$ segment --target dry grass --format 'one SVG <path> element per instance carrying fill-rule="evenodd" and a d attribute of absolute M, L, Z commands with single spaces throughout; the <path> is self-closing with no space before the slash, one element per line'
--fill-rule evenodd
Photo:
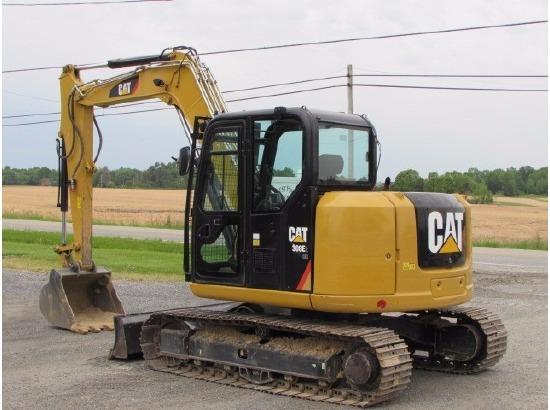
<path fill-rule="evenodd" d="M 184 212 L 185 190 L 156 190 L 95 188 L 94 193 L 94 221 L 106 224 L 137 225 L 166 227 L 183 226 Z M 37 219 L 60 220 L 60 210 L 56 207 L 57 187 L 21 186 L 3 186 L 3 216 L 16 216 L 20 215 L 29 219 Z"/>
<path fill-rule="evenodd" d="M 173 227 L 182 225 L 185 191 L 170 190 L 109 189 L 97 188 L 94 192 L 94 217 L 97 222 L 130 225 L 147 225 Z M 548 224 L 547 213 L 548 202 L 543 199 L 526 198 L 496 197 L 493 205 L 472 205 L 474 240 L 518 241 L 548 238 L 547 229 Z M 3 186 L 3 215 L 15 215 L 55 220 L 59 219 L 59 211 L 56 207 L 57 188 L 51 187 Z"/>
<path fill-rule="evenodd" d="M 532 198 L 506 197 L 495 197 L 495 204 L 488 205 L 482 204 L 472 205 L 473 231 L 474 240 L 494 239 L 495 240 L 508 242 L 513 241 L 532 240 L 538 238 L 545 240 L 548 238 L 548 202 Z"/>

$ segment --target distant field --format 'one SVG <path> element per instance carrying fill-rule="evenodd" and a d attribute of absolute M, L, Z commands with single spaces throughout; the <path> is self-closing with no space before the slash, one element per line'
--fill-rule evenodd
<path fill-rule="evenodd" d="M 183 226 L 184 215 L 185 191 L 181 190 L 110 189 L 103 188 L 94 188 L 94 222 L 104 224 L 147 226 L 174 228 Z M 22 186 L 3 186 L 3 217 L 22 219 L 60 220 L 60 211 L 56 206 L 57 200 L 57 187 Z"/>
<path fill-rule="evenodd" d="M 95 188 L 94 193 L 94 217 L 96 223 L 109 224 L 135 225 L 177 228 L 183 225 L 183 214 L 185 191 L 171 190 L 151 190 Z M 495 197 L 495 203 L 490 205 L 472 205 L 473 213 L 473 231 L 474 241 L 490 246 L 496 242 L 510 243 L 515 242 L 546 242 L 548 237 L 547 198 L 540 198 L 532 197 Z M 60 216 L 56 203 L 57 188 L 51 187 L 3 186 L 3 216 L 9 218 L 59 220 Z"/>

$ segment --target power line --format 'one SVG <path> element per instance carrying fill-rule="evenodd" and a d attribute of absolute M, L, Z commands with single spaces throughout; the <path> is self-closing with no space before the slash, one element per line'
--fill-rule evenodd
<path fill-rule="evenodd" d="M 9 124 L 2 124 L 2 127 L 12 127 L 29 125 L 42 124 L 46 123 L 50 123 L 59 122 L 59 120 L 47 120 L 45 121 L 29 122 L 25 123 Z"/>
<path fill-rule="evenodd" d="M 51 102 L 58 103 L 58 101 L 42 97 L 33 96 L 19 93 L 14 92 L 6 90 L 2 90 L 2 93 L 10 94 L 22 97 Z"/>
<path fill-rule="evenodd" d="M 309 42 L 292 43 L 257 47 L 235 49 L 215 51 L 200 53 L 202 55 L 210 55 L 232 53 L 250 51 L 268 50 L 273 49 L 306 46 L 332 44 L 346 42 L 351 42 L 367 40 L 374 40 L 425 35 L 449 33 L 498 28 L 514 27 L 521 26 L 545 23 L 549 20 L 536 20 L 534 21 L 518 22 L 492 25 L 474 26 L 448 29 L 412 32 L 395 34 L 381 35 L 350 38 L 332 40 Z"/>
<path fill-rule="evenodd" d="M 62 113 L 58 111 L 59 112 L 40 113 L 26 114 L 8 115 L 2 116 L 2 119 L 18 118 L 22 117 L 35 116 L 60 115 Z M 118 105 L 104 108 L 100 109 L 108 109 L 110 110 L 114 109 L 118 109 L 127 107 L 132 106 L 148 104 L 154 104 L 161 103 L 161 101 L 145 101 L 143 102 L 131 103 Z M 111 114 L 97 114 L 97 116 L 113 115 Z"/>
<path fill-rule="evenodd" d="M 118 0 L 120 1 L 115 0 L 111 1 L 107 0 L 108 1 L 93 1 L 71 2 L 43 3 L 2 3 L 2 6 L 22 6 L 26 7 L 43 6 L 56 6 L 79 5 L 94 5 L 115 4 L 130 3 L 153 2 L 169 2 L 173 0 Z"/>
<path fill-rule="evenodd" d="M 523 74 L 354 74 L 353 77 L 394 77 L 417 78 L 547 78 L 547 75 Z M 346 78 L 346 75 L 338 75 L 336 76 L 329 76 L 293 81 L 268 84 L 245 88 L 222 91 L 222 94 L 250 91 L 274 87 L 299 84 L 333 79 Z M 103 109 L 118 109 L 132 106 L 161 103 L 161 101 L 144 101 L 142 102 L 130 103 L 107 107 Z M 5 115 L 1 117 L 4 119 L 17 118 L 21 117 L 36 116 L 59 115 L 61 112 L 50 112 L 48 113 L 20 114 L 16 115 Z M 58 101 L 4 91 L 8 93 L 26 97 L 50 101 L 58 103 Z M 235 101 L 234 99 L 227 102 Z M 510 89 L 504 89 L 503 91 Z"/>
<path fill-rule="evenodd" d="M 410 89 L 438 90 L 461 91 L 476 91 L 499 92 L 547 92 L 547 89 L 519 89 L 497 88 L 484 88 L 462 87 L 449 87 L 427 86 L 394 85 L 390 84 L 360 84 L 354 83 L 353 86 L 368 87 L 395 88 Z M 337 84 L 339 85 L 334 85 L 298 90 L 255 96 L 226 100 L 226 102 L 235 102 L 256 99 L 273 97 L 293 94 L 316 91 L 334 88 L 345 87 L 348 85 L 344 84 Z"/>
<path fill-rule="evenodd" d="M 98 114 L 94 117 L 112 116 L 121 115 L 127 115 L 147 112 L 167 110 L 172 110 L 172 107 L 166 107 L 162 108 L 150 109 L 116 113 Z M 2 124 L 3 127 L 11 127 L 31 125 L 49 123 L 59 122 L 61 120 L 45 120 L 47 121 L 28 122 L 24 123 L 8 124 Z"/>
<path fill-rule="evenodd" d="M 333 44 L 337 43 L 384 39 L 425 35 L 450 33 L 499 28 L 515 27 L 529 25 L 547 23 L 549 20 L 536 20 L 529 21 L 491 25 L 475 26 L 437 30 L 412 32 L 382 35 L 359 37 L 330 40 L 310 42 L 293 43 L 255 47 L 212 51 L 199 54 L 201 55 L 213 55 L 252 51 L 262 51 L 274 49 L 307 46 Z M 4 70 L 1 73 L 12 73 L 30 71 L 53 69 L 62 68 L 59 66 L 46 66 L 44 67 L 38 67 Z M 128 1 L 147 1 L 145 0 L 125 0 Z"/>
<path fill-rule="evenodd" d="M 424 86 L 395 85 L 388 84 L 354 84 L 354 86 L 365 87 L 399 88 L 404 89 L 444 90 L 457 91 L 477 91 L 500 92 L 547 92 L 547 89 L 519 89 L 495 88 L 452 87 Z M 334 85 L 298 90 L 247 97 L 229 100 L 226 102 L 234 102 L 273 97 L 301 93 L 318 91 L 335 88 L 346 87 L 346 84 L 334 84 Z M 142 110 L 113 113 L 97 114 L 96 117 L 126 115 L 148 112 L 168 110 L 174 109 L 171 107 L 158 108 Z M 31 125 L 58 122 L 60 120 L 48 120 L 23 123 L 9 124 L 1 124 L 5 127 L 10 127 Z M 51 115 L 60 113 L 45 113 L 43 114 L 27 114 L 19 115 L 19 117 L 37 115 Z M 2 118 L 14 118 L 18 116 L 8 116 Z"/>
<path fill-rule="evenodd" d="M 40 113 L 24 114 L 12 115 L 2 116 L 2 119 L 17 118 L 35 116 L 41 116 L 54 115 L 58 115 L 61 113 L 59 112 L 51 112 L 49 113 Z"/>
<path fill-rule="evenodd" d="M 547 75 L 515 75 L 493 74 L 354 74 L 353 77 L 392 77 L 415 78 L 547 78 Z M 260 86 L 223 91 L 222 93 L 226 94 L 230 93 L 255 90 L 279 86 L 293 85 L 317 81 L 320 81 L 332 79 L 347 78 L 347 75 L 338 75 L 336 76 L 331 76 L 286 82 L 268 84 Z"/>
<path fill-rule="evenodd" d="M 367 87 L 399 88 L 408 89 L 418 89 L 439 90 L 462 91 L 479 91 L 502 92 L 548 92 L 548 89 L 521 89 L 499 88 L 457 87 L 428 86 L 418 86 L 402 85 L 380 84 L 360 84 L 354 83 L 354 86 Z"/>
<path fill-rule="evenodd" d="M 42 67 L 36 67 L 19 69 L 5 70 L 1 72 L 4 73 L 14 73 L 19 72 L 36 71 L 43 70 L 56 69 L 60 69 L 64 67 L 62 66 L 46 66 Z M 100 63 L 87 63 L 85 64 L 81 64 L 78 66 L 86 66 L 98 64 Z"/>

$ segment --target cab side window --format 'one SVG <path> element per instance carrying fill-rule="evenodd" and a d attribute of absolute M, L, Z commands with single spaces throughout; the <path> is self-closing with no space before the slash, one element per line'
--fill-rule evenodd
<path fill-rule="evenodd" d="M 300 121 L 293 119 L 286 119 L 275 121 L 270 120 L 264 121 L 255 121 L 254 126 L 254 190 L 253 211 L 258 212 L 268 212 L 277 211 L 281 209 L 302 180 L 303 162 L 303 131 Z"/>
<path fill-rule="evenodd" d="M 211 142 L 211 146 L 206 159 L 208 162 L 208 170 L 205 194 L 203 198 L 202 206 L 205 211 L 239 211 L 239 199 L 238 190 L 239 186 L 238 175 L 239 160 L 238 149 L 238 132 L 230 129 L 221 129 L 214 134 Z"/>

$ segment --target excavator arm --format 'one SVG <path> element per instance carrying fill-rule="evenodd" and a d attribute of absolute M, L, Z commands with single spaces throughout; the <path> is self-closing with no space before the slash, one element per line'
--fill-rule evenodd
<path fill-rule="evenodd" d="M 191 128 L 196 117 L 211 117 L 226 110 L 225 104 L 216 83 L 207 68 L 201 64 L 192 52 L 174 51 L 147 64 L 139 66 L 130 72 L 104 80 L 95 80 L 84 84 L 80 78 L 80 70 L 71 64 L 64 67 L 60 80 L 62 105 L 61 110 L 61 125 L 59 135 L 63 142 L 66 153 L 69 196 L 74 236 L 74 243 L 70 245 L 62 244 L 58 249 L 65 256 L 67 267 L 77 263 L 79 270 L 90 271 L 94 269 L 91 244 L 92 234 L 93 192 L 92 187 L 93 175 L 96 168 L 93 143 L 94 107 L 107 107 L 120 104 L 156 99 L 174 107 L 180 113 L 188 132 Z M 146 61 L 155 57 L 140 57 L 135 59 L 115 60 L 108 63 L 109 67 L 116 68 Z"/>
<path fill-rule="evenodd" d="M 113 60 L 104 65 L 79 67 L 72 65 L 65 66 L 60 77 L 61 106 L 60 145 L 59 153 L 62 171 L 60 179 L 62 222 L 62 242 L 54 249 L 61 256 L 64 269 L 52 271 L 40 297 L 40 308 L 47 320 L 54 325 L 82 333 L 112 328 L 112 316 L 124 312 L 110 279 L 110 272 L 96 267 L 92 253 L 93 194 L 93 176 L 101 146 L 102 136 L 94 116 L 94 107 L 105 107 L 154 99 L 159 100 L 175 108 L 188 136 L 196 119 L 213 116 L 226 111 L 225 103 L 213 77 L 207 67 L 200 62 L 195 51 L 191 48 L 180 47 L 166 50 L 159 55 Z M 84 70 L 103 67 L 115 68 L 134 67 L 131 71 L 107 79 L 83 82 L 79 74 Z M 73 243 L 67 243 L 66 232 L 67 197 L 70 208 L 73 230 Z M 95 150 L 93 144 L 93 133 L 94 123 L 101 139 L 99 149 Z"/>

